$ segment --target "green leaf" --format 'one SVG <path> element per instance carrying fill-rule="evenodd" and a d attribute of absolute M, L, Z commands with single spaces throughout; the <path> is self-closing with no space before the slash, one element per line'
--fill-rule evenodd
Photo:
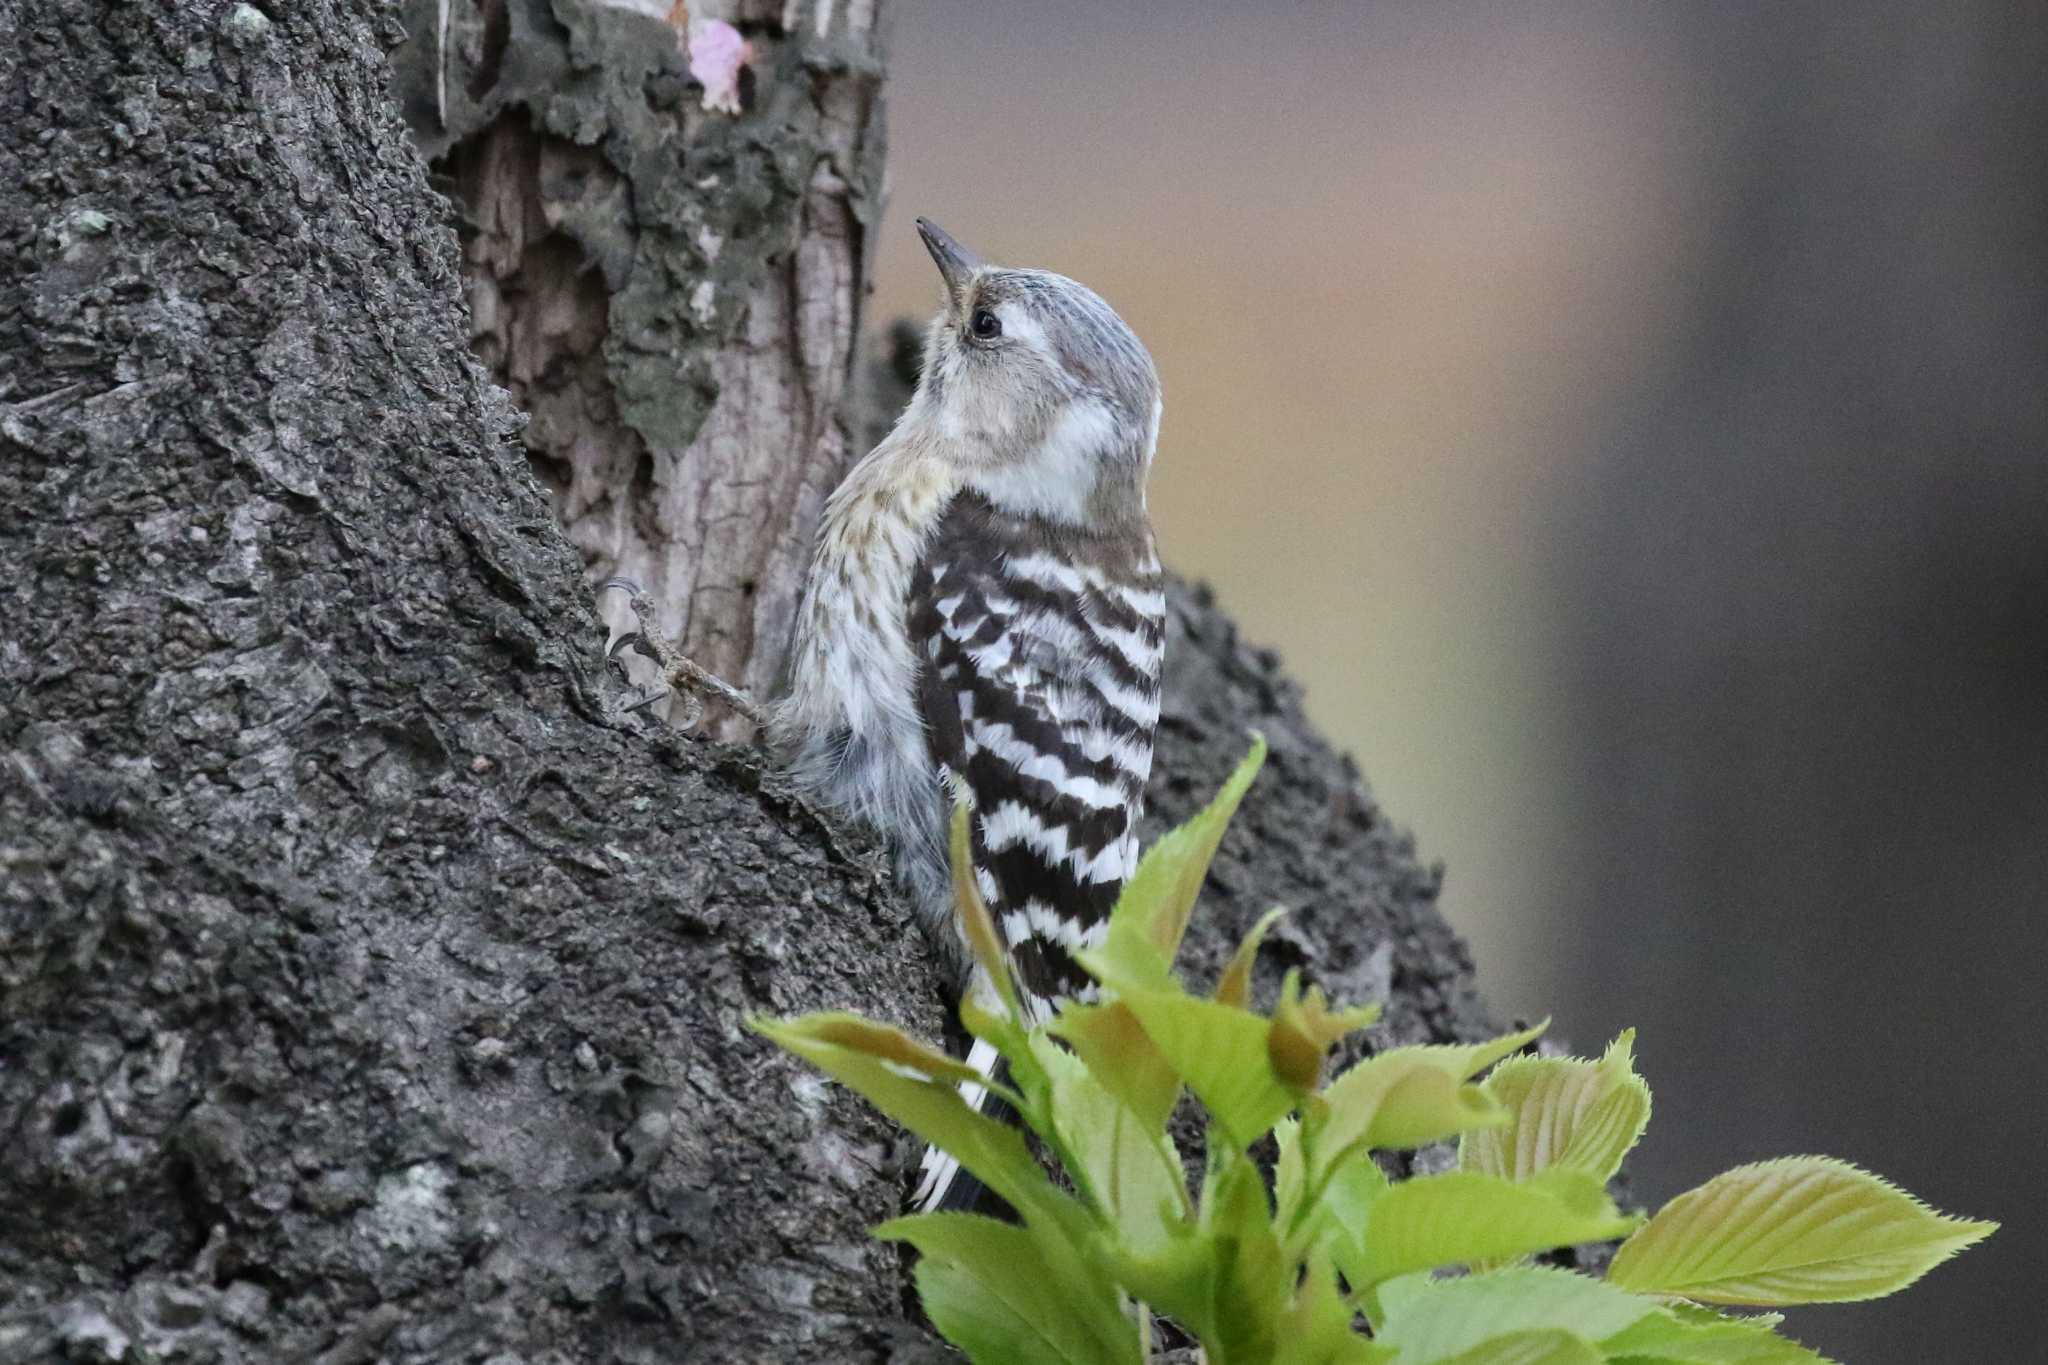
<path fill-rule="evenodd" d="M 1363 1143 L 1371 1150 L 1415 1148 L 1444 1138 L 1506 1122 L 1507 1113 L 1480 1088 L 1427 1065 L 1419 1065 L 1393 1084 L 1380 1100 Z"/>
<path fill-rule="evenodd" d="M 1114 1286 L 1068 1248 L 1024 1228 L 977 1215 L 942 1213 L 895 1219 L 874 1230 L 878 1239 L 908 1242 L 921 1254 L 915 1277 L 925 1310 L 944 1337 L 967 1353 L 975 1365 L 1034 1365 L 1044 1361 L 1067 1365 L 1142 1365 L 1135 1327 L 1123 1312 Z"/>
<path fill-rule="evenodd" d="M 1148 1128 L 1163 1128 L 1178 1102 L 1182 1084 L 1177 1073 L 1149 1037 L 1128 1005 L 1119 1000 L 1097 1005 L 1066 1004 L 1049 1027 L 1050 1033 L 1066 1041 L 1098 1081 L 1128 1106 Z"/>
<path fill-rule="evenodd" d="M 1135 1015 L 1154 1045 L 1240 1149 L 1250 1146 L 1295 1105 L 1295 1096 L 1274 1073 L 1268 1057 L 1269 1020 L 1250 1012 L 1176 991 L 1125 991 L 1119 1000 Z"/>
<path fill-rule="evenodd" d="M 1425 1365 L 1454 1359 L 1493 1338 L 1528 1332 L 1562 1331 L 1596 1342 L 1622 1331 L 1657 1308 L 1653 1303 L 1576 1273 L 1552 1268 L 1519 1268 L 1436 1281 L 1423 1272 L 1390 1281 L 1379 1289 L 1382 1318 L 1377 1340 L 1397 1349 L 1399 1365 Z"/>
<path fill-rule="evenodd" d="M 1019 1101 L 1017 1108 L 1027 1127 L 1036 1132 L 1043 1132 L 1049 1127 L 1048 1100 L 1049 1081 L 1031 1043 L 1031 1035 L 1015 1017 L 1000 1009 L 989 1009 L 970 993 L 961 999 L 958 1010 L 960 1020 L 973 1037 L 989 1042 L 1009 1062 L 1011 1081 Z"/>
<path fill-rule="evenodd" d="M 1275 1124 L 1276 1157 L 1273 1182 L 1276 1221 L 1281 1227 L 1291 1226 L 1306 1192 L 1306 1171 L 1301 1145 L 1301 1121 L 1288 1116 Z"/>
<path fill-rule="evenodd" d="M 1354 1148 L 1354 1155 L 1328 1174 L 1314 1194 L 1313 1203 L 1302 1203 L 1310 1195 L 1287 1170 L 1286 1147 L 1282 1148 L 1281 1164 L 1276 1171 L 1276 1193 L 1281 1200 L 1276 1217 L 1277 1226 L 1287 1229 L 1285 1245 L 1299 1258 L 1312 1248 L 1337 1247 L 1339 1239 L 1348 1239 L 1367 1225 L 1372 1204 L 1392 1185 L 1365 1148 Z"/>
<path fill-rule="evenodd" d="M 1016 1128 L 980 1114 L 965 1103 L 952 1082 L 960 1077 L 928 1060 L 926 1054 L 972 1075 L 971 1070 L 915 1043 L 894 1030 L 843 1014 L 815 1014 L 782 1021 L 754 1018 L 748 1022 L 754 1030 L 854 1089 L 889 1117 L 950 1154 L 1028 1219 L 1035 1216 L 1076 1227 L 1086 1224 L 1086 1215 L 1072 1198 L 1051 1184 Z M 946 1079 L 923 1079 L 925 1073 Z"/>
<path fill-rule="evenodd" d="M 1398 1053 L 1410 1053 L 1430 1060 L 1441 1069 L 1461 1080 L 1470 1079 L 1502 1059 L 1512 1055 L 1536 1040 L 1547 1030 L 1550 1021 L 1546 1019 L 1524 1029 L 1477 1044 L 1421 1045 L 1393 1050 Z"/>
<path fill-rule="evenodd" d="M 1778 1315 L 1738 1318 L 1684 1305 L 1677 1308 L 1661 1308 L 1620 1332 L 1603 1339 L 1600 1344 L 1610 1356 L 1622 1359 L 1683 1363 L 1687 1365 L 1825 1365 L 1826 1358 L 1774 1332 Z"/>
<path fill-rule="evenodd" d="M 1233 1226 L 1177 1236 L 1159 1251 L 1147 1254 L 1110 1252 L 1117 1278 L 1133 1296 L 1171 1316 L 1202 1339 L 1210 1365 L 1246 1365 L 1274 1360 L 1281 1341 L 1281 1328 L 1295 1294 L 1294 1264 L 1284 1259 L 1268 1228 L 1239 1236 Z"/>
<path fill-rule="evenodd" d="M 1444 1361 L 1442 1365 L 1602 1365 L 1606 1358 L 1602 1351 L 1581 1337 L 1560 1328 L 1512 1333 L 1492 1338 Z"/>
<path fill-rule="evenodd" d="M 1220 1251 L 1216 1298 L 1202 1335 L 1211 1365 L 1244 1365 L 1273 1360 L 1280 1348 L 1282 1322 L 1294 1296 L 1296 1273 L 1294 1266 L 1285 1259 L 1268 1225 L 1241 1237 L 1224 1236 L 1216 1239 Z"/>
<path fill-rule="evenodd" d="M 1246 1240 L 1270 1232 L 1271 1212 L 1265 1182 L 1257 1164 L 1241 1151 L 1211 1142 L 1208 1154 L 1199 1209 L 1199 1224 L 1205 1231 Z"/>
<path fill-rule="evenodd" d="M 1241 941 L 1218 981 L 1213 998 L 1221 1003 L 1241 1008 L 1250 1008 L 1250 980 L 1258 949 L 1270 926 L 1286 913 L 1285 907 L 1274 907 L 1259 919 Z"/>
<path fill-rule="evenodd" d="M 1033 1316 L 1022 1313 L 988 1290 L 984 1278 L 954 1264 L 924 1258 L 916 1264 L 913 1277 L 923 1309 L 943 1338 L 965 1354 L 974 1365 L 1028 1365 L 1041 1360 L 1066 1362 L 1090 1359 L 1061 1349 Z"/>
<path fill-rule="evenodd" d="M 1062 1163 L 1097 1206 L 1112 1217 L 1128 1245 L 1140 1251 L 1157 1248 L 1167 1240 L 1173 1226 L 1192 1212 L 1181 1164 L 1162 1127 L 1149 1126 L 1102 1085 L 1077 1058 L 1042 1038 L 1033 1050 L 1050 1078 L 1050 1108 L 1055 1138 L 1066 1159 Z"/>
<path fill-rule="evenodd" d="M 1276 1076 L 1296 1094 L 1306 1094 L 1320 1083 L 1323 1062 L 1330 1047 L 1343 1037 L 1372 1023 L 1379 1016 L 1379 1007 L 1372 1005 L 1331 1010 L 1319 986 L 1301 987 L 1299 969 L 1290 969 L 1283 980 L 1279 998 L 1270 1018 L 1267 1042 L 1268 1059 Z"/>
<path fill-rule="evenodd" d="M 1343 1159 L 1353 1145 L 1368 1139 L 1383 1102 L 1394 1087 L 1418 1070 L 1432 1070 L 1461 1083 L 1535 1039 L 1547 1026 L 1547 1021 L 1530 1029 L 1476 1045 L 1400 1047 L 1356 1063 L 1320 1093 L 1328 1115 L 1314 1136 L 1318 1170 L 1327 1168 L 1328 1163 Z M 1453 1134 L 1460 1129 L 1450 1126 L 1424 1141 Z M 1407 1131 L 1415 1126 L 1405 1122 L 1400 1126 Z M 1499 1122 L 1497 1115 L 1484 1121 Z"/>
<path fill-rule="evenodd" d="M 1552 1171 L 1519 1183 L 1471 1172 L 1456 1171 L 1399 1182 L 1373 1200 L 1362 1237 L 1355 1235 L 1340 1254 L 1339 1264 L 1355 1291 L 1366 1291 L 1387 1279 L 1439 1267 L 1508 1257 L 1623 1236 L 1637 1221 L 1616 1211 L 1599 1181 L 1575 1171 Z"/>
<path fill-rule="evenodd" d="M 1338 1169 L 1361 1160 L 1370 1167 L 1369 1150 L 1417 1146 L 1482 1125 L 1503 1122 L 1506 1116 L 1480 1089 L 1461 1080 L 1458 1065 L 1446 1071 L 1441 1049 L 1399 1048 L 1359 1063 L 1323 1094 L 1307 1100 L 1300 1141 L 1305 1168 L 1301 1199 L 1287 1201 L 1285 1214 L 1292 1244 L 1299 1245 L 1307 1210 L 1300 1201 L 1316 1199 Z"/>
<path fill-rule="evenodd" d="M 1112 1243 L 1102 1251 L 1118 1282 L 1132 1297 L 1173 1318 L 1188 1329 L 1201 1335 L 1214 1309 L 1220 1251 L 1214 1238 L 1193 1227 L 1178 1229 L 1163 1246 L 1142 1251 Z"/>
<path fill-rule="evenodd" d="M 983 897 L 973 870 L 969 804 L 963 799 L 954 804 L 949 831 L 949 857 L 956 915 L 963 935 L 982 977 L 988 982 L 1013 1022 L 1023 1019 L 1009 957 Z"/>
<path fill-rule="evenodd" d="M 1650 1091 L 1632 1069 L 1633 1030 L 1623 1033 L 1597 1063 L 1576 1059 L 1513 1057 L 1501 1062 L 1483 1083 L 1484 1092 L 1510 1115 L 1505 1126 L 1466 1134 L 1460 1143 L 1460 1167 L 1515 1180 L 1555 1166 L 1582 1170 L 1603 1181 L 1611 1179 L 1646 1127 L 1651 1110 Z"/>
<path fill-rule="evenodd" d="M 1340 1227 L 1355 1229 L 1365 1226 L 1373 1204 L 1393 1186 L 1385 1174 L 1369 1154 L 1361 1152 L 1356 1159 L 1341 1164 L 1324 1188 L 1321 1203 L 1328 1214 Z"/>
<path fill-rule="evenodd" d="M 1938 1214 L 1907 1193 L 1847 1163 L 1828 1158 L 1792 1157 L 1736 1168 L 1671 1201 L 1620 1248 L 1608 1274 L 1613 1283 L 1646 1292 L 1678 1295 L 1701 1302 L 1769 1306 L 1858 1301 L 1893 1293 L 1997 1228 L 1995 1223 L 1962 1220 Z"/>
<path fill-rule="evenodd" d="M 965 1063 L 912 1038 L 899 1029 L 847 1013 L 825 1011 L 782 1022 L 753 1020 L 756 1029 L 781 1044 L 780 1032 L 798 1032 L 815 1043 L 858 1053 L 930 1080 L 986 1084 L 986 1078 Z"/>
<path fill-rule="evenodd" d="M 1414 1146 L 1507 1120 L 1507 1113 L 1464 1077 L 1494 1061 L 1502 1052 L 1524 1044 L 1533 1035 L 1525 1032 L 1475 1047 L 1411 1047 L 1394 1049 L 1357 1064 L 1319 1097 L 1310 1098 L 1299 1140 L 1304 1170 L 1297 1195 L 1283 1200 L 1282 1216 L 1290 1247 L 1310 1246 L 1328 1232 L 1315 1221 L 1327 1217 L 1306 1203 L 1324 1199 L 1334 1171 L 1351 1168 L 1378 1175 L 1367 1154 L 1371 1150 Z"/>
<path fill-rule="evenodd" d="M 1325 1256 L 1310 1260 L 1292 1301 L 1281 1316 L 1278 1337 L 1283 1349 L 1275 1359 L 1288 1365 L 1375 1365 L 1391 1356 L 1355 1333 L 1353 1311 L 1338 1289 L 1333 1268 Z"/>
<path fill-rule="evenodd" d="M 1296 1359 L 1282 1352 L 1298 1306 L 1299 1264 L 1284 1254 L 1273 1232 L 1263 1179 L 1255 1162 L 1226 1145 L 1212 1150 L 1196 1224 L 1172 1227 L 1164 1245 L 1142 1253 L 1128 1247 L 1105 1248 L 1119 1282 L 1134 1297 L 1171 1316 L 1202 1339 L 1210 1365 L 1259 1365 Z"/>
<path fill-rule="evenodd" d="M 1160 989 L 1169 983 L 1171 967 L 1208 868 L 1234 813 L 1265 759 L 1266 747 L 1263 737 L 1254 732 L 1251 750 L 1209 805 L 1191 820 L 1161 837 L 1144 855 L 1113 910 L 1097 964 L 1087 968 L 1110 986 Z"/>

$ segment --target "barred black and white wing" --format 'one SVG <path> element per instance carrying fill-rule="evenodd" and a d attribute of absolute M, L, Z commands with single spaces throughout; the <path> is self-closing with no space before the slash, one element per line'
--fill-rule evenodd
<path fill-rule="evenodd" d="M 1008 950 L 1026 1008 L 1046 1019 L 1064 998 L 1089 998 L 1096 988 L 1070 954 L 1100 943 L 1113 904 L 1138 858 L 1136 833 L 1158 720 L 1165 610 L 1160 571 L 1147 533 L 1111 539 L 1055 529 L 1034 518 L 1006 515 L 975 494 L 960 494 L 949 504 L 914 574 L 906 606 L 910 638 L 920 650 L 919 706 L 940 778 L 971 795 L 974 872 Z M 917 1203 L 924 1207 L 961 1207 L 972 1192 L 943 1159 L 929 1160 Z M 996 1058 L 981 1044 L 968 1057 L 985 1075 Z"/>

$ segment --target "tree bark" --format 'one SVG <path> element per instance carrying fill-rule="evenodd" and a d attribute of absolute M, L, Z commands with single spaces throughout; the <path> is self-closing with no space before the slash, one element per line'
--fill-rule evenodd
<path fill-rule="evenodd" d="M 852 1008 L 937 1036 L 942 985 L 870 849 L 787 798 L 752 750 L 695 740 L 619 711 L 579 555 L 558 529 L 526 448 L 515 408 L 471 355 L 457 234 L 385 92 L 397 23 L 366 0 L 128 5 L 1 5 L 0 256 L 0 822 L 0 1359 L 381 1362 L 884 1361 L 933 1349 L 906 1316 L 902 1267 L 865 1229 L 896 1211 L 914 1147 L 857 1102 L 745 1032 L 749 1012 Z M 1272 656 L 1246 647 L 1204 594 L 1175 590 L 1153 824 L 1185 819 L 1262 729 L 1274 754 L 1222 851 L 1188 953 L 1199 974 L 1271 903 L 1290 904 L 1260 982 L 1295 964 L 1339 996 L 1388 1003 L 1375 1043 L 1475 1036 L 1487 1027 L 1462 947 L 1433 911 L 1437 878 L 1310 726 Z M 812 159 L 720 269 L 752 255 L 760 277 L 675 270 L 664 287 L 684 301 L 711 278 L 725 347 L 820 386 L 798 404 L 719 393 L 661 459 L 707 461 L 675 506 L 731 494 L 720 459 L 763 458 L 792 527 L 840 457 L 853 311 L 832 313 L 833 337 L 747 340 L 755 306 L 794 308 L 805 296 L 803 256 L 849 221 Z M 522 278 L 587 312 L 566 246 L 547 270 L 522 249 Z M 776 82 L 820 80 L 810 38 L 789 42 L 761 72 Z M 697 575 L 774 562 L 789 528 L 758 520 L 760 544 Z M 732 211 L 725 181 L 671 205 L 683 225 Z M 580 383 L 529 374 L 521 391 L 539 410 Z M 502 137 L 541 184 L 556 150 Z M 720 137 L 803 137 L 744 116 Z M 617 339 L 605 342 L 605 381 L 622 386 Z M 756 592 L 754 648 L 774 624 Z M 648 186 L 613 166 L 637 206 Z M 759 451 L 774 430 L 809 442 Z"/>
<path fill-rule="evenodd" d="M 473 344 L 530 419 L 525 447 L 594 583 L 619 574 L 642 584 L 658 604 L 660 624 L 699 664 L 762 697 L 779 681 L 819 510 L 852 455 L 848 402 L 868 234 L 882 203 L 881 43 L 874 0 L 696 0 L 671 12 L 697 26 L 716 18 L 743 26 L 751 46 L 744 119 L 704 109 L 681 49 L 689 30 L 655 17 L 671 7 L 582 0 L 410 0 L 394 88 L 426 156 L 447 171 L 465 219 L 465 260 Z M 633 625 L 621 594 L 598 601 L 615 630 Z M 711 727 L 738 739 L 744 723 L 721 715 Z"/>

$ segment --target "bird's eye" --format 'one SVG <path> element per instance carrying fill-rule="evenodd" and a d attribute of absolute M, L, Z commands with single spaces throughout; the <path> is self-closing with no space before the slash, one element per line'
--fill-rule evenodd
<path fill-rule="evenodd" d="M 977 309 L 972 316 L 970 324 L 972 334 L 978 339 L 986 341 L 999 337 L 1002 333 L 1002 325 L 1000 319 L 989 309 Z"/>

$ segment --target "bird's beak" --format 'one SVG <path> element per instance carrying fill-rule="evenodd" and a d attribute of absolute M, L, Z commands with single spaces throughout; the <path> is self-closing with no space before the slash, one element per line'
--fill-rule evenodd
<path fill-rule="evenodd" d="M 982 259 L 962 246 L 941 228 L 927 219 L 917 218 L 916 224 L 919 234 L 940 272 L 950 295 L 957 301 L 964 287 L 975 271 L 984 265 Z"/>

